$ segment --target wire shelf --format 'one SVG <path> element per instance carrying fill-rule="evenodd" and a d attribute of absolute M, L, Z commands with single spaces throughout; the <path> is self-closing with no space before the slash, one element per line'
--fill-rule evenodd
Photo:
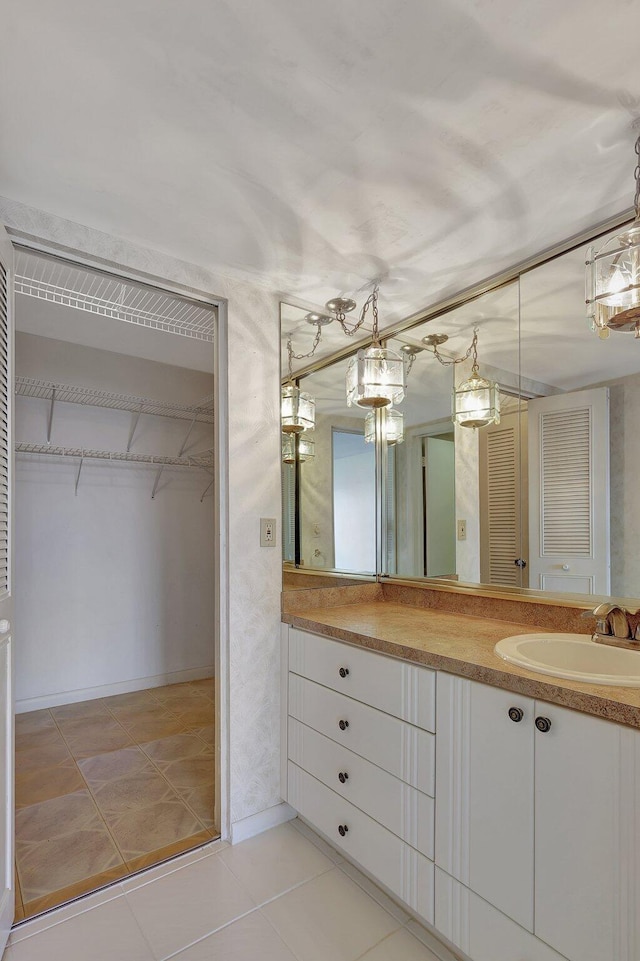
<path fill-rule="evenodd" d="M 214 307 L 148 286 L 116 277 L 100 270 L 72 264 L 56 257 L 20 249 L 16 253 L 15 292 L 21 294 L 107 317 L 208 342 L 213 342 L 216 313 Z"/>
<path fill-rule="evenodd" d="M 119 394 L 78 386 L 64 385 L 18 376 L 15 380 L 15 391 L 16 395 L 42 399 L 127 411 L 138 414 L 149 414 L 210 424 L 214 422 L 213 395 L 209 395 L 196 405 L 178 405 L 129 395 Z"/>
<path fill-rule="evenodd" d="M 37 444 L 17 443 L 14 450 L 20 454 L 45 455 L 66 458 L 106 460 L 120 462 L 128 462 L 160 467 L 194 468 L 209 471 L 213 470 L 213 451 L 204 451 L 194 455 L 187 455 L 180 457 L 168 457 L 155 455 L 96 450 L 83 448 L 71 448 Z"/>

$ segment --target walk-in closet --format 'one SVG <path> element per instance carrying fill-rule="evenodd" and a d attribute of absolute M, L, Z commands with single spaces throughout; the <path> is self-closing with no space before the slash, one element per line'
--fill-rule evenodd
<path fill-rule="evenodd" d="M 214 391 L 215 307 L 198 299 L 20 247 L 16 252 L 16 315 L 14 393 L 15 501 L 15 649 L 16 919 L 32 916 L 218 836 L 215 811 L 214 578 Z"/>

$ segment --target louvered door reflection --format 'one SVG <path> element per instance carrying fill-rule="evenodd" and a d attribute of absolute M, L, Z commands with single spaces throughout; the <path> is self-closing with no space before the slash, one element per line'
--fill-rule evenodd
<path fill-rule="evenodd" d="M 482 430 L 479 437 L 480 493 L 480 571 L 482 583 L 523 587 L 528 587 L 528 526 L 526 522 L 527 510 L 527 467 L 526 414 L 515 411 L 502 416 L 501 423 Z"/>
<path fill-rule="evenodd" d="M 610 594 L 609 473 L 609 395 L 607 387 L 536 399 L 529 402 L 529 454 L 531 587 L 554 591 L 589 594 Z"/>

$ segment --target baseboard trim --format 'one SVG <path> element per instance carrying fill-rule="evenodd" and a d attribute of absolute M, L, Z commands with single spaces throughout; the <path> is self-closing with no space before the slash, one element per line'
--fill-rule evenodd
<path fill-rule="evenodd" d="M 293 819 L 297 816 L 297 812 L 284 801 L 277 805 L 233 823 L 231 827 L 231 843 L 235 844 L 248 839 L 269 829 Z"/>
<path fill-rule="evenodd" d="M 187 681 L 196 680 L 212 676 L 214 672 L 213 664 L 207 666 L 128 680 L 100 686 L 50 694 L 17 700 L 14 711 L 18 714 L 94 699 Z"/>

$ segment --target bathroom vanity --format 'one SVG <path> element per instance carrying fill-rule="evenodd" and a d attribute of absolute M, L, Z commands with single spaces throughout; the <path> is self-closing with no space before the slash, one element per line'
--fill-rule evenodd
<path fill-rule="evenodd" d="M 639 961 L 640 949 L 640 689 L 601 687 L 538 675 L 500 660 L 492 650 L 501 637 L 534 631 L 535 606 L 522 605 L 524 624 L 385 601 L 379 593 L 374 599 L 283 613 L 283 798 L 322 835 L 450 943 L 476 961 Z"/>

